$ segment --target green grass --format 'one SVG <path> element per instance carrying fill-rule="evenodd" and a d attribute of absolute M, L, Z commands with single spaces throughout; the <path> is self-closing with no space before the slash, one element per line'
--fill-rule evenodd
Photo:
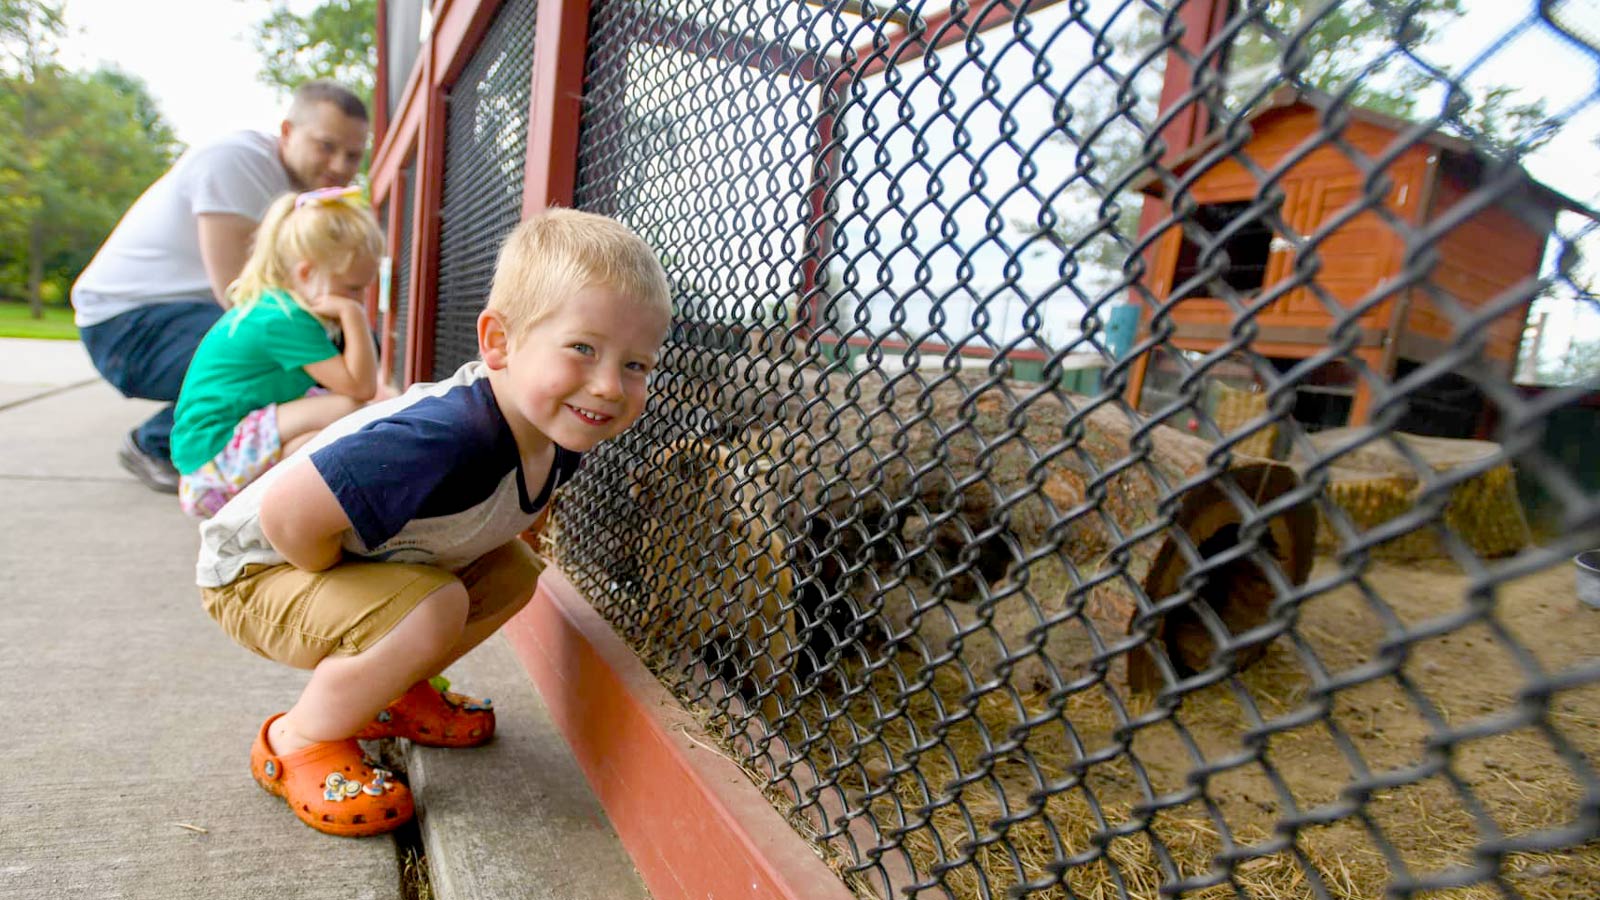
<path fill-rule="evenodd" d="M 45 306 L 43 319 L 32 319 L 27 302 L 0 301 L 0 337 L 66 340 L 77 340 L 78 332 L 73 322 L 73 309 L 65 306 Z"/>

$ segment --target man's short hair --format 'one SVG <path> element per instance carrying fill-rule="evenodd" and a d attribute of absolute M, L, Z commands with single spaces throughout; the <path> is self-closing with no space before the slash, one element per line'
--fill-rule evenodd
<path fill-rule="evenodd" d="M 553 207 L 532 216 L 509 234 L 500 251 L 488 298 L 488 308 L 500 312 L 512 337 L 520 337 L 534 324 L 555 312 L 570 296 L 589 286 L 603 286 L 620 292 L 643 308 L 671 317 L 671 290 L 666 276 L 653 250 L 632 230 L 614 219 L 591 213 Z"/>
<path fill-rule="evenodd" d="M 295 90 L 287 118 L 297 124 L 303 121 L 306 114 L 321 103 L 332 103 L 347 117 L 364 121 L 370 121 L 366 104 L 355 94 L 344 86 L 332 81 L 319 79 L 302 83 Z"/>

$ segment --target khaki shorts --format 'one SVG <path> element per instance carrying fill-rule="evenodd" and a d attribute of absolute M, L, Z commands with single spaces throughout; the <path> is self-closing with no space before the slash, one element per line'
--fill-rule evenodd
<path fill-rule="evenodd" d="M 327 655 L 355 655 L 369 648 L 399 623 L 427 596 L 457 580 L 465 586 L 470 600 L 468 622 L 480 621 L 530 598 L 544 563 L 522 540 L 514 540 L 482 556 L 457 574 L 426 565 L 356 561 L 347 561 L 321 572 L 307 572 L 289 564 L 247 566 L 240 578 L 220 588 L 201 588 L 204 609 L 237 643 L 266 658 L 298 668 L 312 668 Z"/>

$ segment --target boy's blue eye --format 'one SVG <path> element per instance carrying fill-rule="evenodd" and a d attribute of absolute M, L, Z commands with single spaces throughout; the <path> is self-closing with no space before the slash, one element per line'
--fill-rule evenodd
<path fill-rule="evenodd" d="M 572 349 L 573 349 L 580 353 L 587 354 L 593 353 L 593 346 L 581 342 L 571 345 Z"/>

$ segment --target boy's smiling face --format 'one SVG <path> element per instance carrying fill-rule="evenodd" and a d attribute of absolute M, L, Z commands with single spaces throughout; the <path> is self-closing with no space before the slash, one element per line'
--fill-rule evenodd
<path fill-rule="evenodd" d="M 582 453 L 622 433 L 644 412 L 649 376 L 671 323 L 666 315 L 649 309 L 607 286 L 590 286 L 565 299 L 558 310 L 527 329 L 520 337 L 509 337 L 496 311 L 485 311 L 479 319 L 480 345 L 499 403 L 505 413 L 524 457 L 543 451 L 546 441 Z"/>

